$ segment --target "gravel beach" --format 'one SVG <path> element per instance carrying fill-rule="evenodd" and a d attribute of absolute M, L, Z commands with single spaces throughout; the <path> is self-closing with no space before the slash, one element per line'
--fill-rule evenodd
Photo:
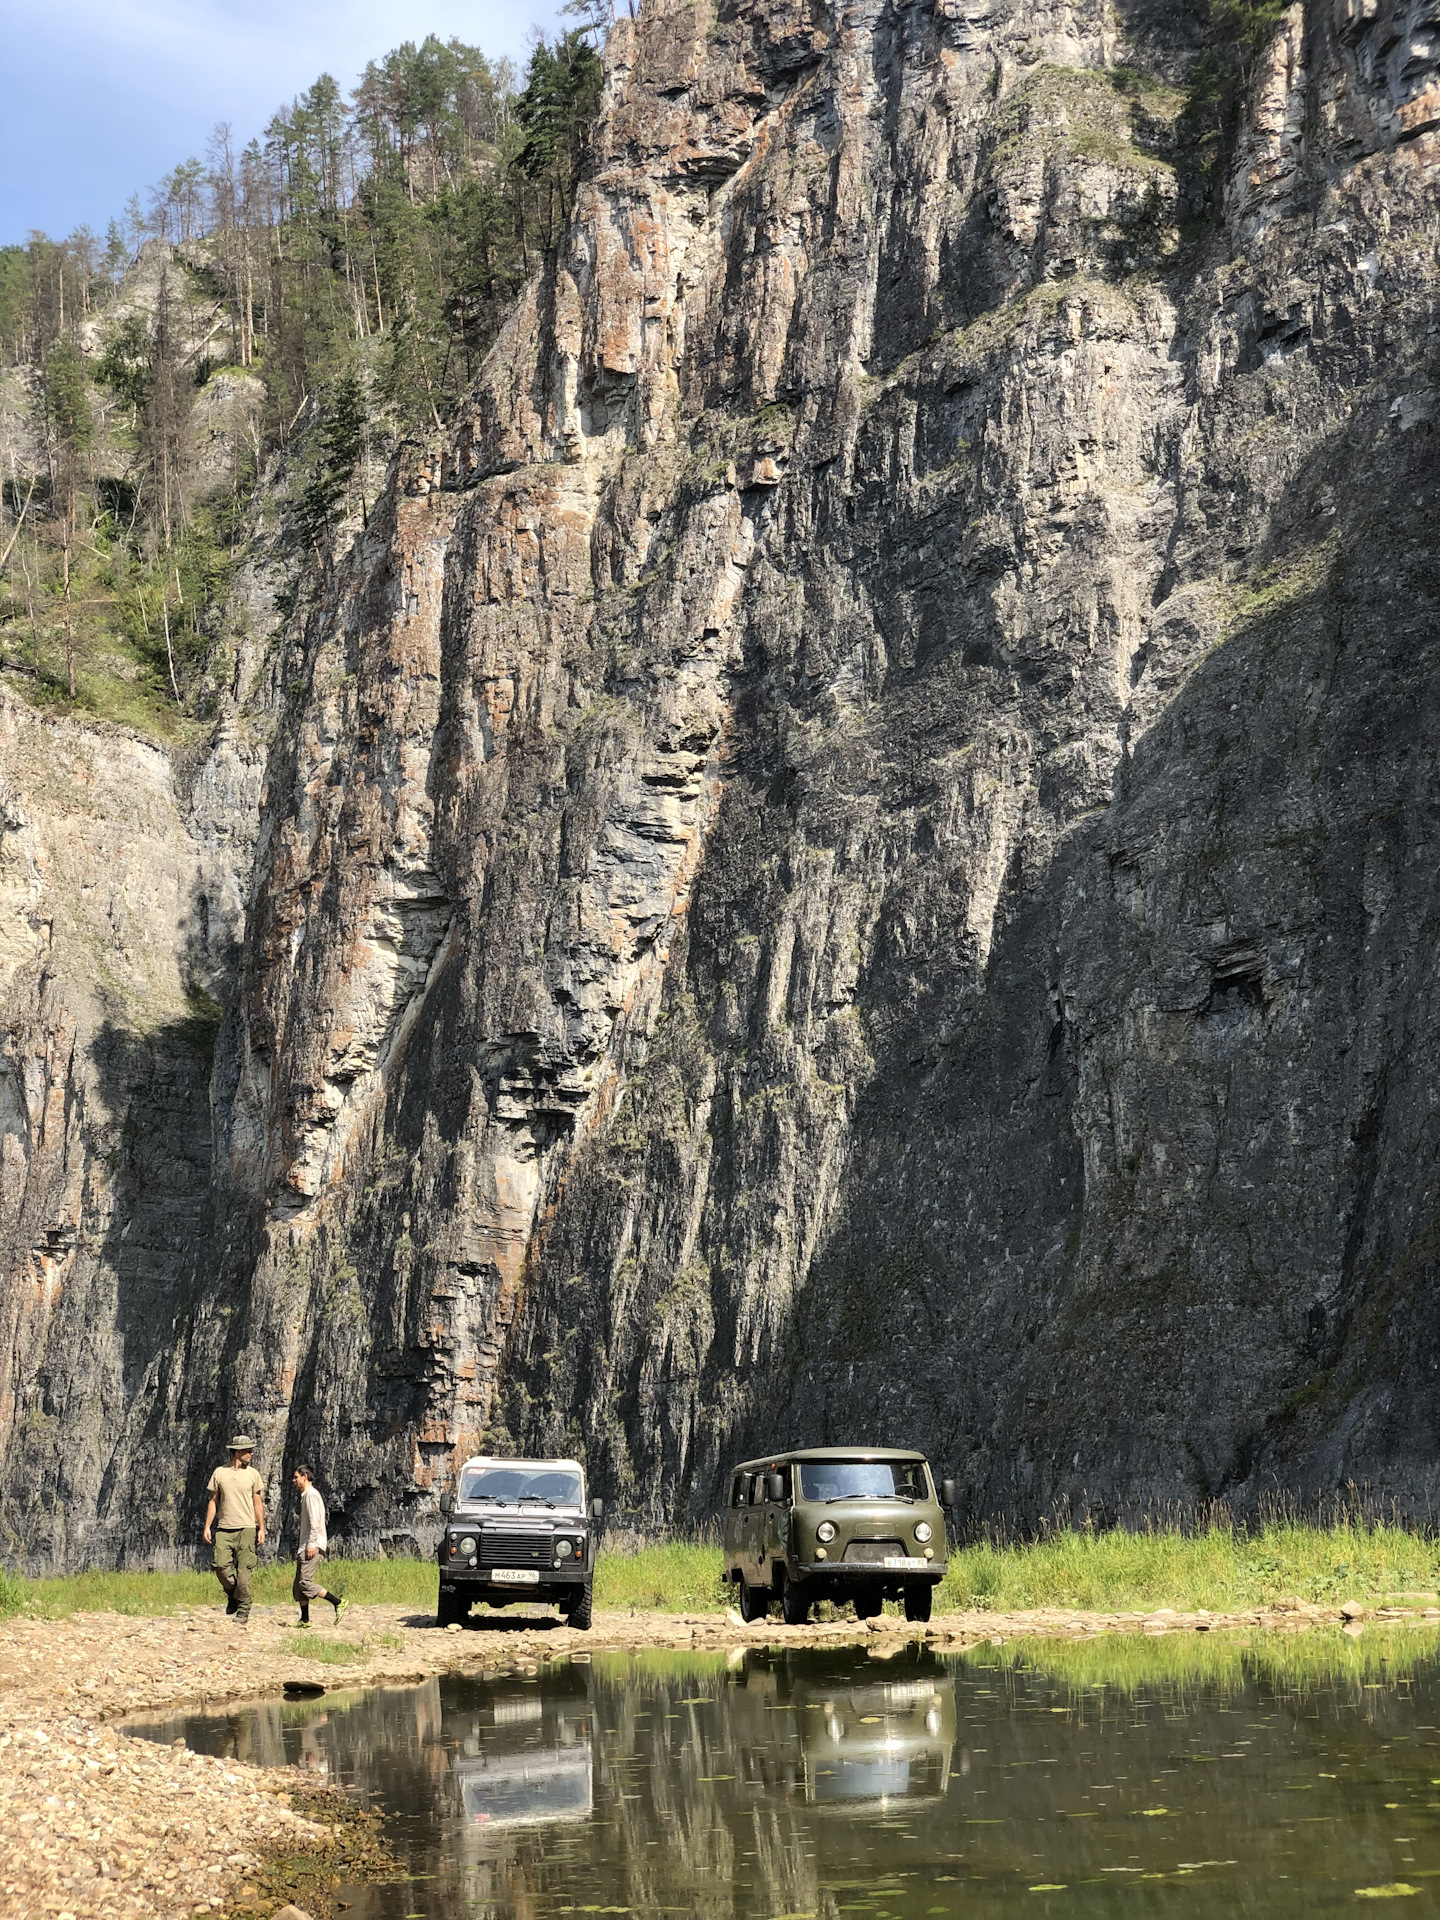
<path fill-rule="evenodd" d="M 288 1608 L 257 1609 L 247 1630 L 236 1630 L 218 1606 L 155 1618 L 83 1613 L 61 1621 L 22 1618 L 0 1622 L 0 1909 L 6 1920 L 100 1920 L 275 1910 L 292 1894 L 274 1872 L 275 1859 L 334 1854 L 337 1866 L 349 1863 L 342 1832 L 329 1822 L 349 1805 L 337 1790 L 300 1788 L 294 1772 L 254 1768 L 131 1737 L 116 1723 L 128 1716 L 274 1694 L 294 1679 L 346 1687 L 422 1678 L 438 1672 L 531 1670 L 574 1651 L 871 1642 L 878 1653 L 921 1637 L 940 1650 L 1017 1637 L 1212 1631 L 1254 1626 L 1295 1630 L 1346 1620 L 1346 1610 L 1298 1603 L 1228 1614 L 1038 1612 L 949 1615 L 917 1628 L 897 1619 L 788 1628 L 774 1619 L 747 1627 L 728 1614 L 597 1614 L 592 1632 L 579 1633 L 548 1616 L 480 1615 L 465 1629 L 438 1630 L 429 1616 L 396 1607 L 353 1608 L 340 1626 L 315 1637 L 355 1649 L 353 1661 L 316 1660 Z M 1348 1619 L 1351 1632 L 1375 1620 L 1440 1619 L 1440 1609 L 1396 1606 Z"/>

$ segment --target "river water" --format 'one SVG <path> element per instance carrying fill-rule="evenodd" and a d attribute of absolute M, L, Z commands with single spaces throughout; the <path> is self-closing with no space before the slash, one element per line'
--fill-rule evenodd
<path fill-rule="evenodd" d="M 352 1920 L 545 1920 L 567 1914 L 698 1915 L 720 1920 L 1030 1916 L 1196 1917 L 1366 1915 L 1384 1898 L 1402 1915 L 1434 1914 L 1440 1901 L 1440 1663 L 1434 1634 L 1322 1634 L 1012 1643 L 946 1658 L 912 1644 L 884 1659 L 865 1646 L 826 1650 L 775 1647 L 722 1656 L 604 1653 L 486 1680 L 457 1677 L 131 1727 L 131 1732 L 265 1765 L 288 1764 L 371 1797 L 411 1877 L 395 1885 L 343 1889 Z"/>

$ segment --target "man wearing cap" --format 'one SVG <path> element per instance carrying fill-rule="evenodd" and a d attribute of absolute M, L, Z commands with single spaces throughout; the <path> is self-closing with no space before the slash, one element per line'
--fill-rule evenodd
<path fill-rule="evenodd" d="M 237 1626 L 248 1627 L 251 1604 L 251 1575 L 256 1563 L 257 1549 L 265 1541 L 264 1482 L 251 1463 L 255 1442 L 244 1434 L 235 1436 L 229 1444 L 230 1465 L 214 1470 L 208 1484 L 209 1501 L 203 1533 L 204 1542 L 213 1544 L 213 1569 L 227 1595 L 226 1613 L 235 1617 Z"/>

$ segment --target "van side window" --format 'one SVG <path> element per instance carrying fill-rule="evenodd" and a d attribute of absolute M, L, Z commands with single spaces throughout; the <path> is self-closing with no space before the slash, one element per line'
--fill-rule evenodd
<path fill-rule="evenodd" d="M 763 1503 L 764 1488 L 763 1483 L 764 1478 L 763 1474 L 756 1474 L 749 1477 L 749 1503 L 753 1506 L 757 1506 Z"/>
<path fill-rule="evenodd" d="M 738 1507 L 744 1504 L 745 1478 L 744 1474 L 736 1474 L 733 1478 L 730 1503 L 732 1507 Z"/>

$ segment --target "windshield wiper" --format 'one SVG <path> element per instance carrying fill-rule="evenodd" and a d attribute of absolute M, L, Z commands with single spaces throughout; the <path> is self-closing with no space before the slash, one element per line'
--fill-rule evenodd
<path fill-rule="evenodd" d="M 840 1501 L 855 1499 L 876 1500 L 891 1499 L 902 1500 L 909 1504 L 915 1504 L 915 1496 L 892 1492 L 888 1493 L 848 1493 L 830 1497 L 825 1500 L 824 1504 L 834 1504 Z"/>
<path fill-rule="evenodd" d="M 545 1505 L 553 1510 L 555 1506 L 555 1502 L 542 1496 L 524 1495 L 518 1495 L 517 1504 L 526 1502 Z"/>
<path fill-rule="evenodd" d="M 477 1492 L 463 1497 L 463 1502 L 467 1504 L 485 1501 L 504 1506 L 510 1504 L 504 1498 L 483 1492 Z"/>

